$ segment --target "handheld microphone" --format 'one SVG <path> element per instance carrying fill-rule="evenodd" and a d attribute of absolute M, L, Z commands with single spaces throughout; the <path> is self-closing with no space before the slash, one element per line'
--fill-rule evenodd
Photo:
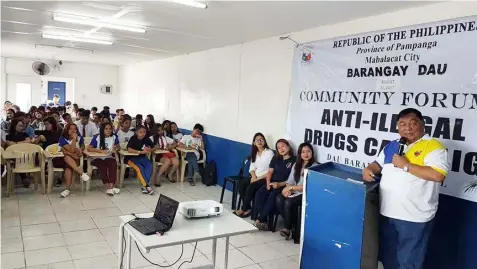
<path fill-rule="evenodd" d="M 399 141 L 399 146 L 398 155 L 403 156 L 404 150 L 405 144 L 406 146 L 406 140 L 407 142 L 406 138 L 402 137 L 401 137 Z"/>

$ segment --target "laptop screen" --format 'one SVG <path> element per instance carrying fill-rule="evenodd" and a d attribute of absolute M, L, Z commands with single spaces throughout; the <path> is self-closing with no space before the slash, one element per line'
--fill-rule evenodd
<path fill-rule="evenodd" d="M 176 201 L 166 196 L 161 194 L 158 201 L 154 214 L 154 218 L 160 220 L 163 224 L 172 226 L 178 207 L 179 203 Z"/>

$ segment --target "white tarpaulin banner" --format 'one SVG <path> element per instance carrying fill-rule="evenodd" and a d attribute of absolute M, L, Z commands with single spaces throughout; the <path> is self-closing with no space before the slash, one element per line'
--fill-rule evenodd
<path fill-rule="evenodd" d="M 288 132 L 295 145 L 304 141 L 312 143 L 318 151 L 319 162 L 333 161 L 360 168 L 373 161 L 386 143 L 399 138 L 396 126 L 396 116 L 403 108 L 415 108 L 421 111 L 425 117 L 425 129 L 428 134 L 440 140 L 448 149 L 451 171 L 440 189 L 442 193 L 477 202 L 477 192 L 464 192 L 466 186 L 477 179 L 477 16 L 400 28 L 301 44 L 295 49 L 293 65 L 288 124 Z"/>

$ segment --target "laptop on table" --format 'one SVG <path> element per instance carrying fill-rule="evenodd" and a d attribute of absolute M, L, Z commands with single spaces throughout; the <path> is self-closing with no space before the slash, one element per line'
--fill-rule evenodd
<path fill-rule="evenodd" d="M 143 218 L 131 221 L 129 224 L 144 235 L 150 235 L 158 233 L 162 234 L 169 230 L 172 226 L 179 204 L 180 203 L 166 196 L 161 194 L 158 200 L 154 214 L 153 218 Z"/>

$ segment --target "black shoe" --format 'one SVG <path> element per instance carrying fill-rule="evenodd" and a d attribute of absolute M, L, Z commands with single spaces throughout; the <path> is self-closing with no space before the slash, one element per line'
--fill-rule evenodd
<path fill-rule="evenodd" d="M 61 179 L 57 179 L 55 182 L 54 186 L 57 187 L 61 187 L 62 183 L 62 180 Z"/>
<path fill-rule="evenodd" d="M 196 185 L 195 182 L 191 179 L 189 179 L 188 182 L 190 186 L 195 186 Z"/>
<path fill-rule="evenodd" d="M 30 179 L 27 177 L 23 178 L 22 179 L 22 183 L 24 188 L 29 188 L 30 186 Z"/>

